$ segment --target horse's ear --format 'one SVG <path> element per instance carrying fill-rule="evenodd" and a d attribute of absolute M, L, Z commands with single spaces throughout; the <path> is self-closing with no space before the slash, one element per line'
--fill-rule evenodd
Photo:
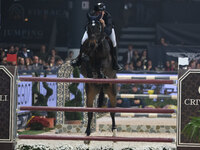
<path fill-rule="evenodd" d="M 91 17 L 90 13 L 87 13 L 87 17 L 89 21 L 91 18 Z"/>
<path fill-rule="evenodd" d="M 89 21 L 97 19 L 96 18 L 96 16 L 94 16 L 89 13 L 87 13 L 87 17 Z"/>

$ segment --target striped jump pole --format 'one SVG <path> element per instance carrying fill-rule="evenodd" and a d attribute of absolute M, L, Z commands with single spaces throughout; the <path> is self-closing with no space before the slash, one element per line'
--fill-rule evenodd
<path fill-rule="evenodd" d="M 133 84 L 131 83 L 140 84 L 176 84 L 176 82 L 171 80 L 142 80 L 126 79 L 101 79 L 85 78 L 56 78 L 40 77 L 19 77 L 20 82 L 21 81 L 44 82 L 64 82 L 83 83 L 97 83 L 101 84 L 108 83 L 116 84 L 118 83 L 122 83 Z"/>
<path fill-rule="evenodd" d="M 22 110 L 39 111 L 57 111 L 74 112 L 115 112 L 132 113 L 175 113 L 176 111 L 177 110 L 169 109 L 165 109 L 159 108 L 155 109 L 151 108 L 116 108 L 97 108 L 75 107 L 55 107 L 39 106 L 20 106 L 19 109 Z"/>
<path fill-rule="evenodd" d="M 105 136 L 83 136 L 85 137 L 77 136 L 64 136 L 46 135 L 19 135 L 18 138 L 21 139 L 29 139 L 46 140 L 77 140 L 75 141 L 79 140 L 96 141 L 110 141 L 117 142 L 115 141 L 128 142 L 159 142 L 172 143 L 176 141 L 172 138 L 152 138 L 134 137 L 123 137 Z"/>
<path fill-rule="evenodd" d="M 170 99 L 177 100 L 177 95 L 163 95 L 151 94 L 147 95 L 149 94 L 121 94 L 117 95 L 117 98 L 141 98 L 156 99 L 158 98 L 163 99 Z"/>
<path fill-rule="evenodd" d="M 126 117 L 137 118 L 141 117 L 152 118 L 176 118 L 176 113 L 169 114 L 165 113 L 167 114 L 157 113 L 116 113 L 116 115 L 114 116 L 119 117 Z"/>
<path fill-rule="evenodd" d="M 121 75 L 123 76 L 117 75 L 117 78 L 120 79 L 142 79 L 149 80 L 153 79 L 158 80 L 178 80 L 178 77 L 176 76 L 127 76 Z"/>

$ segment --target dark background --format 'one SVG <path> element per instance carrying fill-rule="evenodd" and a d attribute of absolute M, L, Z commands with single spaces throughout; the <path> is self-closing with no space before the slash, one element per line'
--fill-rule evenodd
<path fill-rule="evenodd" d="M 92 6 L 98 1 L 94 0 L 27 0 L 1 0 L 1 35 L 0 42 L 29 43 L 33 44 L 36 43 L 45 43 L 49 44 L 52 38 L 56 38 L 54 45 L 58 46 L 79 47 L 80 40 L 84 31 L 84 26 L 86 22 L 86 14 L 89 10 L 88 9 L 84 10 L 81 7 L 83 2 L 89 2 L 90 9 L 94 7 Z M 194 24 L 200 24 L 200 17 L 197 15 L 200 14 L 200 2 L 195 0 L 122 0 L 108 0 L 103 2 L 105 2 L 107 6 L 107 10 L 111 13 L 116 27 L 117 33 L 120 33 L 120 28 L 126 26 L 155 26 L 161 23 L 163 28 L 167 24 L 173 24 L 169 27 L 177 29 L 178 24 L 190 24 L 190 28 Z M 195 40 L 193 44 L 197 44 L 200 42 Z M 199 30 L 197 27 L 192 32 Z M 184 30 L 189 27 L 184 26 Z M 28 21 L 24 20 L 28 17 Z M 169 41 L 171 37 L 167 37 Z"/>
<path fill-rule="evenodd" d="M 0 33 L 0 46 L 5 47 L 11 44 L 17 44 L 19 45 L 24 43 L 28 45 L 28 47 L 34 51 L 38 51 L 40 44 L 46 44 L 49 48 L 56 47 L 64 47 L 66 51 L 71 48 L 79 48 L 81 39 L 85 30 L 86 18 L 86 13 L 93 8 L 94 4 L 100 0 L 26 0 L 0 0 L 1 4 Z M 165 37 L 166 41 L 171 44 L 182 44 L 192 46 L 198 46 L 200 42 L 200 31 L 199 27 L 200 23 L 200 1 L 198 0 L 102 0 L 100 1 L 106 4 L 108 10 L 112 15 L 117 35 L 118 43 L 120 40 L 121 29 L 128 27 L 152 27 L 156 29 L 156 38 L 153 44 L 159 44 L 160 37 Z M 150 49 L 149 52 L 152 57 L 159 51 L 160 55 L 165 56 L 165 51 Z M 89 4 L 89 7 L 84 8 L 82 4 Z M 154 62 L 154 65 L 158 65 L 159 62 Z M 174 52 L 178 50 L 177 48 L 173 48 Z M 161 60 L 165 60 L 166 58 L 162 57 Z"/>

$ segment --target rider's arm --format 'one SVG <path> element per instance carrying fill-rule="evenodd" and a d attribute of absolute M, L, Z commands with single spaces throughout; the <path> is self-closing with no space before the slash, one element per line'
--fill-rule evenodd
<path fill-rule="evenodd" d="M 105 20 L 105 25 L 104 32 L 109 36 L 111 34 L 113 25 L 112 18 L 110 14 L 108 13 L 106 13 L 104 18 L 103 19 L 105 18 L 104 22 Z"/>

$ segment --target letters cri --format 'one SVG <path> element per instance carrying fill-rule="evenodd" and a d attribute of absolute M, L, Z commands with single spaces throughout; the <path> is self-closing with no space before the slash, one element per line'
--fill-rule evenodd
<path fill-rule="evenodd" d="M 200 99 L 185 99 L 184 102 L 185 105 L 200 105 Z"/>

